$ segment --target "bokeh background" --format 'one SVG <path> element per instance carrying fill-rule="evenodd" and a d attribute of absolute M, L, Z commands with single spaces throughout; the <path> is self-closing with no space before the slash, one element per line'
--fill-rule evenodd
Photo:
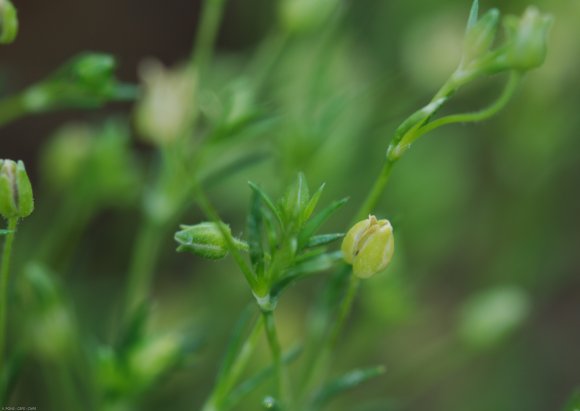
<path fill-rule="evenodd" d="M 445 127 L 420 140 L 396 166 L 391 182 L 377 213 L 390 219 L 396 232 L 396 258 L 387 271 L 364 283 L 332 368 L 334 374 L 361 366 L 385 364 L 387 373 L 329 404 L 332 410 L 527 411 L 559 411 L 580 382 L 580 115 L 580 0 L 535 1 L 537 6 L 555 16 L 546 65 L 528 74 L 514 98 L 499 115 L 481 124 Z M 326 181 L 325 202 L 349 195 L 349 203 L 325 228 L 343 232 L 379 170 L 388 141 L 398 123 L 432 96 L 458 63 L 469 2 L 456 0 L 414 1 L 355 0 L 343 2 L 342 13 L 284 41 L 279 58 L 256 103 L 277 122 L 264 132 L 240 144 L 240 151 L 263 147 L 271 154 L 268 159 L 229 178 L 212 188 L 209 194 L 235 233 L 242 233 L 248 206 L 247 180 L 257 181 L 275 195 L 301 169 L 313 187 Z M 53 134 L 70 121 L 98 125 L 111 116 L 131 117 L 132 104 L 119 102 L 93 111 L 70 110 L 27 117 L 0 129 L 0 158 L 25 159 L 37 193 L 37 213 L 22 225 L 22 236 L 17 243 L 16 267 L 39 257 L 58 275 L 84 329 L 98 341 L 107 341 L 118 310 L 134 235 L 140 225 L 138 195 L 104 202 L 97 210 L 59 212 L 77 193 L 73 189 L 57 195 L 49 190 L 42 152 Z M 38 81 L 70 57 L 84 50 L 109 52 L 118 58 L 120 79 L 137 83 L 137 66 L 146 57 L 154 57 L 171 66 L 190 55 L 201 5 L 195 0 L 152 1 L 148 0 L 17 1 L 21 30 L 16 43 L 0 48 L 0 86 L 5 96 Z M 188 326 L 205 341 L 190 367 L 163 380 L 147 394 L 141 409 L 197 409 L 210 389 L 227 338 L 240 310 L 251 300 L 247 287 L 231 261 L 207 263 L 191 255 L 176 254 L 171 232 L 161 246 L 154 291 L 157 330 Z M 217 94 L 232 87 L 243 92 L 245 81 L 261 69 L 255 57 L 267 41 L 281 34 L 277 0 L 230 0 L 219 35 L 209 86 Z M 287 347 L 300 340 L 309 307 L 323 287 L 323 277 L 296 286 L 283 298 L 278 313 L 283 342 Z M 47 379 L 56 363 L 30 358 L 17 390 L 16 403 L 53 409 Z M 449 107 L 450 112 L 479 108 L 501 91 L 502 76 L 479 82 L 461 92 Z M 131 142 L 137 156 L 138 182 L 146 177 L 153 149 L 135 137 Z M 47 256 L 54 226 L 75 218 L 79 226 Z M 522 14 L 528 2 L 511 1 L 481 1 L 481 10 L 497 6 L 505 14 Z M 191 224 L 203 218 L 193 206 L 182 221 Z M 238 409 L 257 410 L 258 395 Z"/>

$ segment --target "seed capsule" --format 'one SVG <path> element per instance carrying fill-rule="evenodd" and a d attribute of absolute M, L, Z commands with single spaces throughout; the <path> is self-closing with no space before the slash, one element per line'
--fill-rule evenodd
<path fill-rule="evenodd" d="M 391 261 L 394 250 L 394 240 L 391 223 L 386 219 L 378 220 L 371 214 L 368 219 L 358 222 L 349 230 L 344 239 L 341 248 L 344 260 L 348 263 L 353 265 L 353 271 L 356 276 L 363 278 L 367 278 L 384 269 Z"/>
<path fill-rule="evenodd" d="M 22 161 L 15 162 L 11 160 L 0 160 L 0 215 L 7 219 L 14 218 L 24 218 L 31 214 L 34 208 L 34 202 L 31 184 Z"/>
<path fill-rule="evenodd" d="M 228 249 L 226 240 L 219 227 L 214 222 L 205 222 L 189 226 L 181 225 L 182 230 L 175 233 L 175 239 L 179 244 L 177 251 L 188 251 L 206 258 L 214 260 L 224 258 L 228 253 Z M 230 228 L 224 224 L 223 227 L 229 233 L 231 232 Z"/>

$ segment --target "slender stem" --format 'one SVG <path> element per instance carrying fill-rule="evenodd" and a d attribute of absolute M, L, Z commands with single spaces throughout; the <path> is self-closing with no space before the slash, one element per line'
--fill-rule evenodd
<path fill-rule="evenodd" d="M 521 75 L 515 71 L 510 74 L 510 77 L 502 93 L 495 102 L 486 108 L 476 112 L 456 114 L 443 117 L 427 124 L 420 128 L 419 132 L 416 136 L 416 138 L 444 125 L 456 123 L 479 122 L 491 117 L 505 107 L 514 93 L 521 79 Z"/>
<path fill-rule="evenodd" d="M 4 354 L 6 334 L 6 312 L 8 293 L 9 282 L 10 262 L 15 234 L 18 221 L 18 218 L 10 218 L 8 221 L 8 227 L 9 232 L 6 236 L 2 257 L 2 261 L 0 271 L 0 369 L 5 369 L 5 358 Z"/>
<path fill-rule="evenodd" d="M 210 396 L 204 405 L 201 411 L 219 411 L 224 409 L 224 403 L 227 399 L 227 397 L 238 380 L 241 374 L 245 368 L 256 346 L 263 324 L 263 318 L 259 318 L 255 322 L 248 336 L 234 362 L 226 374 L 216 384 Z"/>
<path fill-rule="evenodd" d="M 236 244 L 235 240 L 232 236 L 231 233 L 222 226 L 220 217 L 213 205 L 210 202 L 202 188 L 198 186 L 196 186 L 195 190 L 198 203 L 204 213 L 213 222 L 218 223 L 217 225 L 225 239 L 229 250 L 240 269 L 244 275 L 251 289 L 254 291 L 258 289 L 258 284 L 255 275 L 240 253 Z"/>
<path fill-rule="evenodd" d="M 225 5 L 225 0 L 206 0 L 202 12 L 200 23 L 191 57 L 191 60 L 198 70 L 203 75 L 212 56 L 215 41 Z"/>
<path fill-rule="evenodd" d="M 379 175 L 362 205 L 357 212 L 353 221 L 353 224 L 362 219 L 366 218 L 375 208 L 378 203 L 383 192 L 389 180 L 393 166 L 396 163 L 387 159 L 384 164 L 382 169 Z"/>
<path fill-rule="evenodd" d="M 272 356 L 275 371 L 276 393 L 276 397 L 282 405 L 282 409 L 288 406 L 289 395 L 288 396 L 284 364 L 282 358 L 282 352 L 278 336 L 273 313 L 272 311 L 262 311 L 265 329 L 268 342 Z"/>
<path fill-rule="evenodd" d="M 164 229 L 162 225 L 155 222 L 147 218 L 137 238 L 129 270 L 129 281 L 126 293 L 125 306 L 121 326 L 125 326 L 130 321 L 133 314 L 138 307 L 144 302 L 148 295 L 156 262 L 158 258 L 161 243 L 163 239 L 163 235 Z"/>

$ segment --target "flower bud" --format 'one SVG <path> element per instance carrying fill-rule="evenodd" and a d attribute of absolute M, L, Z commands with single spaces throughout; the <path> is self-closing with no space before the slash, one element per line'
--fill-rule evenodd
<path fill-rule="evenodd" d="M 354 274 L 362 278 L 367 278 L 384 269 L 391 261 L 394 250 L 394 241 L 392 229 L 390 222 L 386 219 L 378 220 L 371 214 L 368 219 L 358 222 L 349 230 L 344 239 L 341 248 L 344 260 L 348 263 L 353 265 L 353 270 Z"/>
<path fill-rule="evenodd" d="M 488 52 L 494 40 L 498 25 L 500 16 L 500 12 L 496 9 L 491 9 L 486 13 L 471 27 L 467 31 L 464 44 L 464 52 L 463 63 L 467 64 Z"/>
<path fill-rule="evenodd" d="M 280 3 L 280 14 L 283 26 L 291 33 L 302 33 L 310 31 L 323 26 L 325 22 L 331 15 L 333 11 L 337 8 L 338 4 L 337 0 L 285 0 Z"/>
<path fill-rule="evenodd" d="M 228 253 L 228 247 L 226 239 L 217 224 L 212 222 L 203 222 L 198 224 L 189 226 L 185 225 L 179 226 L 182 230 L 175 233 L 175 239 L 179 244 L 177 251 L 181 252 L 188 251 L 203 257 L 214 260 L 224 258 Z M 231 229 L 226 225 L 222 223 L 222 229 L 231 235 Z"/>
<path fill-rule="evenodd" d="M 34 202 L 31 184 L 22 161 L 15 162 L 11 160 L 0 160 L 0 215 L 7 219 L 14 218 L 24 218 L 31 214 L 34 208 Z"/>
<path fill-rule="evenodd" d="M 154 60 L 150 60 L 143 63 L 140 67 L 140 75 L 144 84 L 143 94 L 136 108 L 135 117 L 136 126 L 140 134 L 146 139 L 157 146 L 164 146 L 182 137 L 188 130 L 195 108 L 196 75 L 190 67 L 184 67 L 173 69 L 167 69 L 160 63 Z"/>
<path fill-rule="evenodd" d="M 13 42 L 18 32 L 18 25 L 17 12 L 15 8 L 9 0 L 0 0 L 0 44 L 8 44 Z"/>
<path fill-rule="evenodd" d="M 553 20 L 551 16 L 541 14 L 537 8 L 528 6 L 521 20 L 509 15 L 505 20 L 505 25 L 510 39 L 505 56 L 507 62 L 512 68 L 523 71 L 532 69 L 539 66 L 544 62 L 547 51 L 547 36 Z"/>

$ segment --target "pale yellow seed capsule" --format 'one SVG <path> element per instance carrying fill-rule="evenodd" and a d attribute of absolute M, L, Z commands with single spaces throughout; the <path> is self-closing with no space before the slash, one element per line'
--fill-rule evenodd
<path fill-rule="evenodd" d="M 341 248 L 344 260 L 348 263 L 353 265 L 353 270 L 354 274 L 362 278 L 367 278 L 382 270 L 388 265 L 392 258 L 394 251 L 394 241 L 392 227 L 389 221 L 385 219 L 377 220 L 375 216 L 370 215 L 369 218 L 357 223 L 349 230 L 344 239 Z"/>

